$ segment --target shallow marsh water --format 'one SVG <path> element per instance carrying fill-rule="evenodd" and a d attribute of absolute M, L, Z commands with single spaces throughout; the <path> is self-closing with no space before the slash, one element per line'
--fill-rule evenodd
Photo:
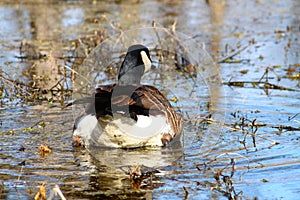
<path fill-rule="evenodd" d="M 232 197 L 240 199 L 296 199 L 300 192 L 300 161 L 299 157 L 300 119 L 299 109 L 300 95 L 299 80 L 300 66 L 300 2 L 296 0 L 281 1 L 273 0 L 250 1 L 226 0 L 222 1 L 115 1 L 54 1 L 50 3 L 45 1 L 25 1 L 21 4 L 4 1 L 0 1 L 0 51 L 1 91 L 0 126 L 1 130 L 0 153 L 0 199 L 32 199 L 44 181 L 48 197 L 55 184 L 59 185 L 60 189 L 67 199 L 171 199 L 226 199 Z M 193 90 L 190 82 L 181 73 L 168 70 L 162 74 L 158 71 L 152 76 L 147 77 L 146 81 L 162 89 L 173 87 L 171 94 L 164 90 L 169 98 L 176 92 L 179 106 L 185 119 L 185 131 L 181 144 L 172 148 L 162 149 L 114 150 L 100 150 L 92 155 L 81 149 L 73 149 L 71 132 L 76 112 L 71 108 L 61 109 L 62 100 L 59 95 L 46 96 L 41 102 L 36 99 L 31 101 L 22 97 L 28 85 L 47 90 L 59 88 L 56 84 L 64 77 L 72 77 L 70 71 L 65 70 L 64 65 L 74 69 L 81 70 L 75 64 L 107 36 L 118 32 L 121 26 L 123 30 L 151 26 L 153 19 L 160 26 L 171 27 L 176 20 L 176 30 L 194 38 L 200 44 L 204 43 L 207 51 L 215 62 L 204 75 L 207 79 L 213 74 L 219 74 L 223 80 L 199 84 L 193 96 L 187 95 L 187 90 Z M 159 172 L 144 180 L 138 189 L 129 182 L 128 165 L 137 160 L 144 163 L 148 160 Z M 73 87 L 71 79 L 66 79 L 64 83 L 65 101 L 73 98 L 68 92 Z M 53 151 L 48 154 L 41 154 L 38 147 L 43 144 L 49 146 Z M 115 75 L 117 69 L 111 68 L 95 81 L 102 82 L 106 78 L 105 73 Z M 16 80 L 27 85 L 16 84 Z"/>

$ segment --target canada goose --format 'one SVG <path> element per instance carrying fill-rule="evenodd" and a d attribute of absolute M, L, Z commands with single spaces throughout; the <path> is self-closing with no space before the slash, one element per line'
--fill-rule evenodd
<path fill-rule="evenodd" d="M 131 148 L 149 146 L 165 146 L 175 139 L 179 137 L 183 129 L 182 121 L 180 117 L 172 107 L 167 99 L 158 89 L 153 86 L 147 85 L 142 85 L 140 81 L 144 73 L 151 69 L 152 63 L 148 48 L 142 45 L 138 44 L 129 47 L 126 55 L 118 73 L 118 83 L 109 85 L 102 85 L 97 87 L 91 101 L 84 112 L 75 121 L 73 132 L 74 146 L 101 146 L 121 148 Z"/>

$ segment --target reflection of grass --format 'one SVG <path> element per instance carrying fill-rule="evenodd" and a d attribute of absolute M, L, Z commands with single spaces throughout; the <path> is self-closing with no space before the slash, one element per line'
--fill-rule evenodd
<path fill-rule="evenodd" d="M 300 131 L 300 126 L 296 127 L 286 126 L 282 124 L 277 125 L 262 123 L 260 123 L 258 118 L 251 118 L 246 114 L 239 111 L 233 111 L 231 114 L 233 121 L 222 126 L 222 128 L 228 130 L 227 136 L 231 138 L 237 136 L 237 146 L 235 146 L 236 138 L 233 143 L 226 144 L 231 148 L 225 150 L 214 157 L 210 156 L 204 161 L 199 163 L 195 163 L 195 167 L 199 172 L 206 175 L 209 174 L 210 180 L 202 180 L 196 181 L 197 186 L 204 188 L 208 188 L 211 190 L 216 191 L 228 199 L 237 199 L 250 198 L 243 195 L 243 190 L 238 190 L 236 186 L 244 179 L 243 175 L 250 171 L 264 166 L 261 162 L 248 155 L 250 154 L 236 153 L 244 150 L 249 153 L 253 151 L 257 152 L 270 149 L 280 144 L 274 137 L 269 137 L 270 135 L 259 129 L 266 127 L 278 129 L 277 134 L 281 134 L 282 130 L 291 131 Z M 267 178 L 261 178 L 260 182 L 268 182 Z M 210 118 L 210 124 L 219 124 Z M 288 119 L 293 120 L 298 114 L 294 116 Z M 266 145 L 260 141 L 267 141 L 267 145 Z M 198 119 L 197 121 L 201 123 Z"/>
<path fill-rule="evenodd" d="M 219 192 L 229 199 L 236 199 L 243 198 L 243 192 L 241 191 L 238 192 L 235 188 L 234 183 L 236 178 L 235 177 L 237 172 L 243 170 L 250 171 L 250 160 L 246 157 L 236 153 L 224 153 L 219 155 L 214 158 L 196 166 L 196 169 L 200 171 L 213 171 L 213 178 L 216 182 L 209 181 L 201 182 L 197 181 L 197 186 L 208 187 L 212 190 L 218 191 Z M 247 166 L 242 166 L 240 165 L 236 166 L 237 162 L 240 158 L 247 161 Z"/>
<path fill-rule="evenodd" d="M 238 49 L 228 56 L 224 58 L 217 62 L 220 63 L 240 63 L 244 61 L 245 60 L 235 60 L 233 59 L 234 57 L 242 52 L 252 45 L 256 43 L 254 42 L 256 41 L 253 40 L 249 41 L 248 45 L 247 45 L 243 47 Z"/>
<path fill-rule="evenodd" d="M 4 132 L 0 131 L 0 134 L 13 135 L 17 134 L 24 133 L 39 134 L 44 132 L 45 127 L 47 123 L 43 120 L 41 120 L 37 122 L 30 126 L 24 128 L 14 129 L 9 130 L 5 131 Z"/>
<path fill-rule="evenodd" d="M 29 84 L 24 83 L 1 76 L 1 79 L 3 87 L 0 88 L 0 94 L 2 94 L 1 98 L 2 100 L 2 105 L 6 102 L 12 102 L 15 100 L 20 100 L 22 105 L 23 104 L 37 104 L 43 102 L 51 103 L 56 102 L 60 102 L 63 106 L 65 98 L 70 97 L 71 95 L 72 90 L 68 88 L 63 87 L 64 83 L 63 79 L 59 80 L 54 86 L 49 89 L 44 89 L 30 86 Z M 35 85 L 35 83 L 32 84 Z M 6 101 L 4 100 L 7 99 Z"/>
<path fill-rule="evenodd" d="M 0 70 L 0 105 L 8 104 L 12 106 L 16 104 L 21 105 L 30 105 L 44 103 L 52 104 L 53 103 L 60 103 L 62 108 L 65 101 L 71 98 L 72 92 L 72 82 L 76 76 L 75 72 L 65 70 L 64 66 L 73 69 L 77 69 L 85 57 L 90 53 L 92 49 L 105 39 L 107 35 L 104 30 L 99 30 L 76 40 L 68 41 L 64 41 L 65 45 L 65 53 L 60 56 L 52 56 L 52 54 L 46 55 L 40 51 L 38 45 L 42 45 L 41 43 L 33 44 L 33 42 L 22 41 L 19 48 L 20 55 L 15 57 L 17 58 L 31 65 L 31 66 L 25 68 L 22 73 L 23 77 L 17 77 L 13 74 L 9 74 L 2 70 Z"/>
<path fill-rule="evenodd" d="M 264 89 L 268 95 L 268 90 L 271 89 L 281 90 L 290 91 L 295 91 L 300 92 L 300 90 L 286 87 L 275 84 L 269 82 L 269 71 L 272 70 L 268 67 L 267 67 L 264 73 L 258 81 L 233 81 L 223 82 L 224 86 L 225 85 L 236 87 L 250 87 Z M 276 78 L 279 79 L 281 78 Z"/>
<path fill-rule="evenodd" d="M 262 123 L 258 123 L 256 118 L 252 119 L 249 119 L 246 114 L 245 116 L 236 112 L 234 112 L 230 114 L 233 118 L 239 120 L 232 124 L 228 124 L 224 126 L 229 130 L 233 132 L 236 132 L 244 134 L 243 139 L 239 141 L 244 147 L 245 150 L 247 150 L 247 137 L 251 137 L 252 141 L 253 147 L 257 148 L 256 139 L 256 138 L 260 138 L 264 140 L 269 141 L 271 144 L 267 147 L 270 148 L 275 145 L 279 145 L 279 142 L 268 138 L 262 135 L 257 134 L 257 132 L 260 127 L 265 127 L 269 125 Z"/>

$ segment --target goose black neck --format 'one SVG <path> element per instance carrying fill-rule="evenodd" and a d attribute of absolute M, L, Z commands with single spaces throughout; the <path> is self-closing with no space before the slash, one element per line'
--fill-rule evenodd
<path fill-rule="evenodd" d="M 127 53 L 121 66 L 119 72 L 118 77 L 118 81 L 119 85 L 121 85 L 140 84 L 140 82 L 145 70 L 145 66 L 142 59 L 141 52 L 144 51 L 149 57 L 149 52 L 148 48 L 142 45 L 134 45 L 130 47 L 129 46 Z"/>
<path fill-rule="evenodd" d="M 131 70 L 126 71 L 126 73 L 122 74 L 119 73 L 118 81 L 119 85 L 127 85 L 136 84 L 140 84 L 141 78 L 143 76 L 144 72 L 144 66 L 142 65 L 140 65 Z"/>

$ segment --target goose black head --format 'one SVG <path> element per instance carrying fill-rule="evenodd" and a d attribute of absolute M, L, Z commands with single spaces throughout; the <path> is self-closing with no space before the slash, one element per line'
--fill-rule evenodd
<path fill-rule="evenodd" d="M 140 84 L 141 76 L 142 78 L 143 74 L 151 69 L 151 60 L 148 48 L 142 45 L 138 44 L 129 47 L 127 53 L 121 66 L 119 72 L 118 76 L 118 80 L 119 84 L 123 85 L 136 84 Z"/>

